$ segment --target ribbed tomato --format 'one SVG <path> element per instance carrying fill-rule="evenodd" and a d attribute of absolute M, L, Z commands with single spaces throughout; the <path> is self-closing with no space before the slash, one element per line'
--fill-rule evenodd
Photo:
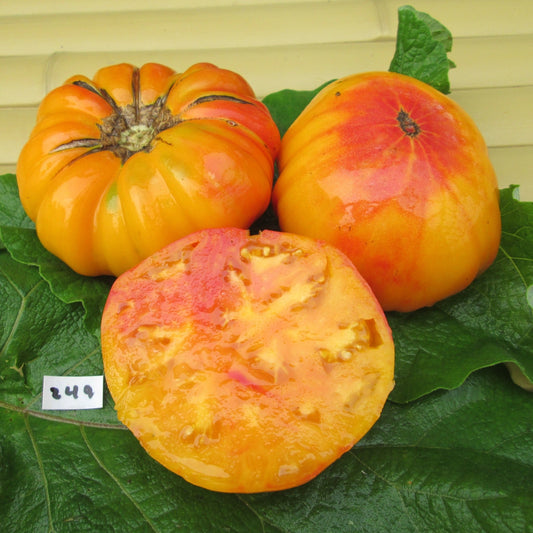
<path fill-rule="evenodd" d="M 326 240 L 345 252 L 368 282 L 385 310 L 409 311 L 432 304 L 463 289 L 492 263 L 498 251 L 501 231 L 498 185 L 482 135 L 470 117 L 451 99 L 425 84 L 407 76 L 383 71 L 349 76 L 326 86 L 303 111 L 284 136 L 279 158 L 280 176 L 274 188 L 273 202 L 283 230 Z"/>
<path fill-rule="evenodd" d="M 209 489 L 226 492 L 274 491 L 297 486 L 316 476 L 357 442 L 376 421 L 393 386 L 394 347 L 390 330 L 382 310 L 369 287 L 343 253 L 328 244 L 300 236 L 266 230 L 256 236 L 237 228 L 201 230 L 165 247 L 116 279 L 103 312 L 101 335 L 105 377 L 120 419 L 134 434 L 152 457 L 190 482 Z"/>
<path fill-rule="evenodd" d="M 100 69 L 92 79 L 76 75 L 48 94 L 40 105 L 35 126 L 19 157 L 17 175 L 21 201 L 29 217 L 35 221 L 38 235 L 43 245 L 78 272 L 86 275 L 119 274 L 168 243 L 201 228 L 227 226 L 248 227 L 268 206 L 272 189 L 273 161 L 279 149 L 279 132 L 266 107 L 256 99 L 250 85 L 238 74 L 206 63 L 197 64 L 180 74 L 160 64 L 149 63 L 139 68 L 124 63 Z"/>

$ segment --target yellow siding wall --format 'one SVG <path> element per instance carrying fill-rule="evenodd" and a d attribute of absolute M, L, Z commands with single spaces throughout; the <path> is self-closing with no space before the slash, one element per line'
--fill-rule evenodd
<path fill-rule="evenodd" d="M 198 61 L 209 61 L 241 73 L 251 84 L 259 97 L 284 88 L 311 89 L 331 79 L 366 70 L 387 69 L 393 54 L 397 20 L 397 8 L 405 3 L 391 0 L 76 0 L 1 0 L 0 8 L 0 173 L 14 171 L 18 154 L 32 128 L 38 103 L 47 92 L 73 74 L 91 75 L 101 66 L 123 61 L 139 64 L 149 61 L 164 63 L 179 71 Z M 420 0 L 410 4 L 432 15 L 448 27 L 454 36 L 454 47 L 450 57 L 458 66 L 451 73 L 452 95 L 474 118 L 485 137 L 502 187 L 513 183 L 520 184 L 522 200 L 533 200 L 533 0 Z"/>

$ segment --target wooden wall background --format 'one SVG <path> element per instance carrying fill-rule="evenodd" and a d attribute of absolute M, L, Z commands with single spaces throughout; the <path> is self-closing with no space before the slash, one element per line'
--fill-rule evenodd
<path fill-rule="evenodd" d="M 91 76 L 99 67 L 124 61 L 140 64 L 149 61 L 163 62 L 180 72 L 196 61 L 209 61 L 242 74 L 251 84 L 259 97 L 284 88 L 313 89 L 328 80 L 361 71 L 387 69 L 394 52 L 398 7 L 406 3 L 392 0 L 173 0 L 0 0 L 0 173 L 14 172 L 18 154 L 33 125 L 37 106 L 44 95 L 71 75 L 79 73 Z M 416 9 L 427 12 L 448 27 L 454 36 L 454 46 L 450 57 L 458 66 L 451 73 L 452 95 L 476 121 L 488 144 L 501 186 L 519 183 L 522 200 L 533 200 L 533 0 L 418 0 L 411 3 Z"/>

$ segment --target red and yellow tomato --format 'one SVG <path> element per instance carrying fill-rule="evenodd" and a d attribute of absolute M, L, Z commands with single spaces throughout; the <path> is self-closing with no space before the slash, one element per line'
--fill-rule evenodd
<path fill-rule="evenodd" d="M 394 345 L 386 317 L 371 290 L 345 255 L 329 244 L 295 235 L 267 230 L 255 236 L 243 229 L 225 228 L 198 231 L 160 250 L 115 280 L 103 312 L 101 336 L 105 377 L 119 417 L 154 459 L 195 485 L 221 492 L 255 492 L 280 490 L 300 485 L 316 476 L 357 442 L 374 425 L 393 386 L 394 364 Z"/>
<path fill-rule="evenodd" d="M 280 175 L 274 187 L 273 201 L 282 230 L 325 240 L 341 249 L 353 262 L 370 285 L 385 310 L 410 311 L 430 305 L 465 288 L 494 261 L 499 247 L 501 228 L 498 185 L 483 137 L 471 118 L 453 100 L 420 81 L 396 73 L 372 72 L 350 76 L 329 84 L 313 99 L 284 135 L 279 158 Z"/>
<path fill-rule="evenodd" d="M 78 272 L 86 275 L 119 274 L 172 241 L 202 228 L 228 226 L 247 227 L 264 212 L 270 201 L 274 161 L 279 149 L 279 132 L 266 107 L 256 99 L 250 85 L 238 74 L 207 63 L 199 63 L 180 74 L 161 64 L 150 63 L 138 68 L 127 63 L 101 68 L 92 79 L 82 76 L 73 77 L 47 95 L 39 107 L 36 124 L 19 157 L 17 173 L 21 202 L 28 215 L 36 224 L 37 233 L 44 246 Z"/>

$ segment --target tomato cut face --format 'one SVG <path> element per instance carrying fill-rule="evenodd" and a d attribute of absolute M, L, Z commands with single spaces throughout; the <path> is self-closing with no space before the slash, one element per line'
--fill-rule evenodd
<path fill-rule="evenodd" d="M 195 485 L 221 492 L 256 492 L 282 490 L 308 482 L 349 449 L 374 425 L 393 386 L 394 344 L 385 316 L 369 287 L 348 259 L 333 246 L 305 237 L 270 231 L 251 236 L 247 230 L 227 228 L 202 230 L 168 245 L 116 279 L 103 312 L 101 335 L 105 375 L 119 417 L 154 459 Z"/>

